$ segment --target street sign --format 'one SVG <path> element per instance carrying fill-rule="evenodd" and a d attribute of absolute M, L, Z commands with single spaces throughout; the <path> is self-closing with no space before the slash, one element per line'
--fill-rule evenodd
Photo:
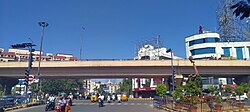
<path fill-rule="evenodd" d="M 27 81 L 32 82 L 34 79 L 34 75 L 29 75 L 29 80 Z"/>

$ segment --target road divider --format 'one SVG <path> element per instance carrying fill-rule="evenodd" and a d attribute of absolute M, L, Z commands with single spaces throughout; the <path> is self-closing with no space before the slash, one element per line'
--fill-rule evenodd
<path fill-rule="evenodd" d="M 153 98 L 128 98 L 128 100 L 153 100 Z"/>
<path fill-rule="evenodd" d="M 8 111 L 22 108 L 30 107 L 44 104 L 43 102 L 33 102 L 25 104 L 24 104 L 12 107 L 4 108 L 4 111 Z"/>

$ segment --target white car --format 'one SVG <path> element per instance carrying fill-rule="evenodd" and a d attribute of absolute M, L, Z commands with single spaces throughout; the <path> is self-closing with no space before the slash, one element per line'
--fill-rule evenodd
<path fill-rule="evenodd" d="M 248 97 L 246 93 L 245 92 L 243 96 L 242 94 L 239 98 L 239 95 L 231 95 L 230 98 L 235 98 L 237 100 L 243 101 L 244 100 L 248 100 Z"/>

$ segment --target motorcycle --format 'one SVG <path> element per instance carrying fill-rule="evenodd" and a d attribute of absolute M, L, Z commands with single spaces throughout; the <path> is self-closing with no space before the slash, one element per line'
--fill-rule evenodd
<path fill-rule="evenodd" d="M 115 95 L 112 95 L 112 100 L 115 101 Z"/>
<path fill-rule="evenodd" d="M 107 98 L 107 102 L 110 103 L 111 103 L 111 99 L 109 95 Z"/>
<path fill-rule="evenodd" d="M 69 105 L 72 106 L 73 104 L 72 99 L 70 97 L 68 100 Z"/>
<path fill-rule="evenodd" d="M 98 101 L 99 107 L 103 107 L 103 102 L 101 98 L 98 98 Z"/>
<path fill-rule="evenodd" d="M 121 104 L 121 97 L 119 95 L 117 99 L 119 104 L 120 102 Z"/>
<path fill-rule="evenodd" d="M 45 111 L 51 110 L 55 110 L 55 103 L 50 101 L 47 101 L 46 104 Z"/>
<path fill-rule="evenodd" d="M 59 104 L 57 105 L 55 110 L 57 111 L 55 112 L 61 112 L 61 103 L 57 103 Z"/>

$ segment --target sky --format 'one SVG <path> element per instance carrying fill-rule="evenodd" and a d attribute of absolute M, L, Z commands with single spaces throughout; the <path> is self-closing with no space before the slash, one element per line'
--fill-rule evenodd
<path fill-rule="evenodd" d="M 185 38 L 190 35 L 197 34 L 199 30 L 199 25 L 202 25 L 204 29 L 215 32 L 217 26 L 216 13 L 216 8 L 217 10 L 219 0 L 0 0 L 0 48 L 8 49 L 11 45 L 24 42 L 32 42 L 37 45 L 34 49 L 39 50 L 42 29 L 38 24 L 38 22 L 45 21 L 49 23 L 49 26 L 45 28 L 43 43 L 43 52 L 56 54 L 57 53 L 61 53 L 72 54 L 76 57 L 80 57 L 81 38 L 83 41 L 83 59 L 132 59 L 135 55 L 135 46 L 140 42 L 160 35 L 160 38 L 166 48 L 172 48 L 175 55 L 184 58 L 186 57 L 185 44 Z M 86 28 L 83 31 L 82 27 Z"/>

